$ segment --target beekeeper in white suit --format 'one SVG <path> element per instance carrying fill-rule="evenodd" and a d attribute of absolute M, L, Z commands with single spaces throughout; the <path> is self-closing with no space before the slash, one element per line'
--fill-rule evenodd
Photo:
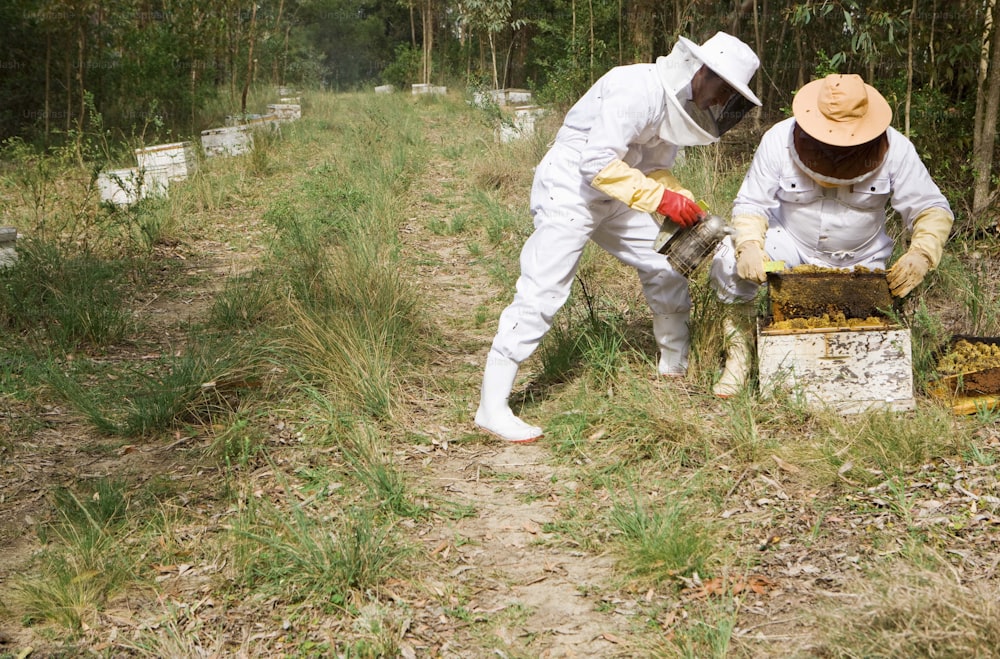
<path fill-rule="evenodd" d="M 530 200 L 535 230 L 525 243 L 520 257 L 521 272 L 513 301 L 501 314 L 498 331 L 487 358 L 475 423 L 481 428 L 508 441 L 525 442 L 540 438 L 543 429 L 523 422 L 511 412 L 508 401 L 520 363 L 533 353 L 568 297 L 581 254 L 590 239 L 638 272 L 645 296 L 653 312 L 653 329 L 660 353 L 658 371 L 665 376 L 682 376 L 686 370 L 689 346 L 688 318 L 691 305 L 686 279 L 672 270 L 665 257 L 652 248 L 664 216 L 683 227 L 694 225 L 703 214 L 690 193 L 669 172 L 680 147 L 713 144 L 751 108 L 761 103 L 747 86 L 760 64 L 756 54 L 741 41 L 721 31 L 700 46 L 682 36 L 670 54 L 652 63 L 616 67 L 603 76 L 568 112 L 551 148 L 536 169 Z"/>
<path fill-rule="evenodd" d="M 793 97 L 793 116 L 776 124 L 763 136 L 733 205 L 732 218 L 735 234 L 721 244 L 713 259 L 710 278 L 721 300 L 733 304 L 727 323 L 729 338 L 726 365 L 714 393 L 724 397 L 738 393 L 746 384 L 750 372 L 752 300 L 766 279 L 765 263 L 773 259 L 789 267 L 805 264 L 838 269 L 885 269 L 895 246 L 886 228 L 888 204 L 898 213 L 910 238 L 908 249 L 886 272 L 891 294 L 903 298 L 939 263 L 954 220 L 949 204 L 921 161 L 911 141 L 891 127 L 892 109 L 881 94 L 856 74 L 835 74 L 807 83 Z"/>

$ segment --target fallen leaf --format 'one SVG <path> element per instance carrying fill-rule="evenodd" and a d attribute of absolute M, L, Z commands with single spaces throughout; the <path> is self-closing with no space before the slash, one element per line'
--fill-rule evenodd
<path fill-rule="evenodd" d="M 615 644 L 621 644 L 622 640 L 616 636 L 612 634 L 608 633 L 603 633 L 601 636 L 603 639 Z"/>
<path fill-rule="evenodd" d="M 779 468 L 789 473 L 795 474 L 800 472 L 800 468 L 794 465 L 783 460 L 775 455 L 772 455 L 772 458 L 775 462 Z"/>

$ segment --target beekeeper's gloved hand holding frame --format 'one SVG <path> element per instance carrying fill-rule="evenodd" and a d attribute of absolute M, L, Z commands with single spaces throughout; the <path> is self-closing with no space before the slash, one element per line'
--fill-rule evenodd
<path fill-rule="evenodd" d="M 914 221 L 912 236 L 909 249 L 887 272 L 887 279 L 892 295 L 901 298 L 905 296 L 921 283 L 929 271 L 937 267 L 942 257 L 944 244 L 949 235 L 952 224 L 951 215 L 941 208 L 935 207 L 924 210 Z"/>

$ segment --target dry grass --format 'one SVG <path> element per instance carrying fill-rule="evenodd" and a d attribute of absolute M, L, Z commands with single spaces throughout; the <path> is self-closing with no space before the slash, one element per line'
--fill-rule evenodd
<path fill-rule="evenodd" d="M 848 659 L 915 658 L 949 657 L 975 658 L 996 657 L 1000 644 L 1000 597 L 993 585 L 964 578 L 942 558 L 936 568 L 922 568 L 909 562 L 898 561 L 882 566 L 870 579 L 859 582 L 848 596 L 833 601 L 819 618 L 822 637 L 815 649 L 818 656 Z"/>

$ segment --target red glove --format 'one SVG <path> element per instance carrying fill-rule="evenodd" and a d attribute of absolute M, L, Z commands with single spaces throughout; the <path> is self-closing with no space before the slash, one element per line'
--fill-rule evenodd
<path fill-rule="evenodd" d="M 701 219 L 703 212 L 699 206 L 685 196 L 665 188 L 661 201 L 657 208 L 658 212 L 680 226 L 685 228 L 693 226 Z"/>

